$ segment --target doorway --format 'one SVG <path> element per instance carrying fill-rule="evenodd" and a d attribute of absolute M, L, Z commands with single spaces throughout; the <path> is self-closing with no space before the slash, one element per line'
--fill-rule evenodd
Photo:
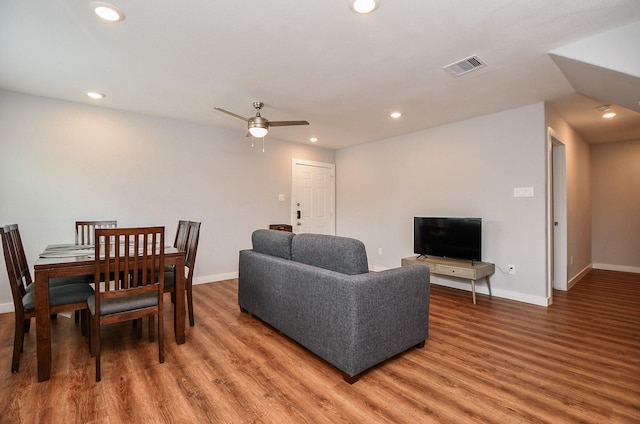
<path fill-rule="evenodd" d="M 297 159 L 292 159 L 292 185 L 291 208 L 292 214 L 291 221 L 294 233 L 310 233 L 335 235 L 335 164 L 316 162 Z"/>

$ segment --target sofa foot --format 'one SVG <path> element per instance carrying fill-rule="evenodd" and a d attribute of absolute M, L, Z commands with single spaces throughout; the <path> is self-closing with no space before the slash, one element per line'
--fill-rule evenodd
<path fill-rule="evenodd" d="M 342 372 L 343 377 L 344 381 L 345 381 L 349 384 L 353 384 L 359 380 L 362 374 L 361 373 L 354 376 L 350 376 L 346 373 Z"/>
<path fill-rule="evenodd" d="M 414 346 L 417 348 L 423 348 L 425 345 L 425 340 L 422 341 Z"/>

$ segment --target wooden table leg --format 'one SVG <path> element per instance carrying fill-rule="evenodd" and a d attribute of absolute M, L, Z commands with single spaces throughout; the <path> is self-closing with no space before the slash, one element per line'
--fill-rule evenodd
<path fill-rule="evenodd" d="M 185 256 L 183 255 L 178 258 L 176 262 L 175 273 L 175 293 L 174 316 L 174 330 L 177 344 L 181 344 L 185 343 Z"/>
<path fill-rule="evenodd" d="M 51 345 L 50 322 L 49 299 L 49 277 L 47 271 L 35 271 L 35 289 L 36 331 L 37 353 L 37 361 L 38 381 L 44 381 L 50 379 L 52 357 Z"/>
<path fill-rule="evenodd" d="M 471 280 L 472 292 L 472 294 L 473 304 L 476 304 L 475 284 L 475 280 Z"/>

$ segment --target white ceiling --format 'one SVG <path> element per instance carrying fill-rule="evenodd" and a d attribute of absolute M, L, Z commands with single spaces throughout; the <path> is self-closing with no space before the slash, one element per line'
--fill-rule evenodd
<path fill-rule="evenodd" d="M 91 12 L 88 0 L 1 0 L 0 5 L 0 89 L 179 119 L 236 130 L 241 141 L 247 129 L 241 121 L 212 109 L 217 106 L 247 117 L 253 115 L 252 101 L 264 101 L 263 116 L 271 120 L 309 120 L 310 126 L 272 128 L 268 136 L 306 144 L 311 136 L 319 137 L 318 146 L 336 149 L 387 138 L 447 123 L 547 100 L 590 142 L 640 139 L 640 91 L 635 99 L 637 110 L 623 108 L 610 99 L 613 90 L 602 90 L 593 64 L 548 54 L 597 34 L 640 22 L 640 0 L 547 0 L 525 1 L 501 0 L 428 2 L 423 0 L 384 0 L 373 14 L 362 16 L 352 13 L 347 0 L 302 1 L 296 0 L 152 0 L 109 0 L 126 13 L 124 22 L 104 23 Z M 442 67 L 475 54 L 489 66 L 455 79 Z M 608 130 L 593 110 L 603 102 L 620 108 L 625 123 L 607 122 Z M 640 69 L 628 73 L 598 62 L 596 69 L 612 72 L 640 90 Z M 84 90 L 98 90 L 108 96 L 98 103 L 85 97 Z M 639 40 L 633 40 L 629 56 L 640 54 Z M 404 111 L 404 117 L 394 121 L 387 115 L 394 110 Z M 624 128 L 618 133 L 610 129 L 616 126 Z"/>

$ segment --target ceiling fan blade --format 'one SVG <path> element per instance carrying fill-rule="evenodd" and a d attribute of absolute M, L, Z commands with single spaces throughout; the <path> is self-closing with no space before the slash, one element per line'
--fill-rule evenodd
<path fill-rule="evenodd" d="M 306 121 L 269 121 L 269 126 L 284 126 L 303 125 L 309 125 L 309 122 L 305 120 Z"/>
<path fill-rule="evenodd" d="M 247 121 L 251 118 L 246 118 L 234 113 L 218 107 L 214 107 L 214 109 L 232 116 L 242 120 L 245 121 Z"/>

